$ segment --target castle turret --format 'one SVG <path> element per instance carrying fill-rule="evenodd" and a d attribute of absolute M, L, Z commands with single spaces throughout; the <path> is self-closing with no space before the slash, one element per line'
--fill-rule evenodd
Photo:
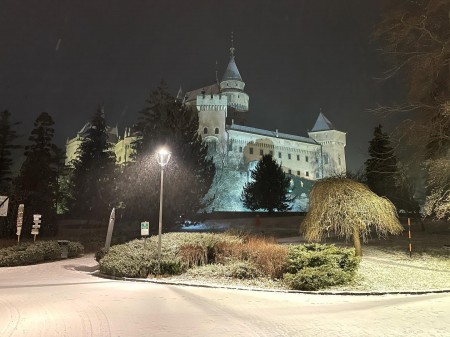
<path fill-rule="evenodd" d="M 346 133 L 336 130 L 332 123 L 328 120 L 321 111 L 311 131 L 308 133 L 309 137 L 313 139 L 321 145 L 320 158 L 318 162 L 317 175 L 323 178 L 344 173 L 346 172 L 345 148 L 346 144 Z"/>
<path fill-rule="evenodd" d="M 230 60 L 220 83 L 220 90 L 228 99 L 228 113 L 229 120 L 227 120 L 228 126 L 231 122 L 232 118 L 239 124 L 244 123 L 244 113 L 249 111 L 249 96 L 244 92 L 245 84 L 237 67 L 234 54 L 235 50 L 233 46 L 233 37 L 232 39 L 232 45 L 230 49 Z"/>

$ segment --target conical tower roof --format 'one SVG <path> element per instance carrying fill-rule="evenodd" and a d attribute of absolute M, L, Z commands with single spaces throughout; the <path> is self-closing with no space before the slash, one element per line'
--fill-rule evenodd
<path fill-rule="evenodd" d="M 335 130 L 335 128 L 331 122 L 326 118 L 322 112 L 320 112 L 320 113 L 311 131 L 311 132 L 320 131 Z"/>
<path fill-rule="evenodd" d="M 222 78 L 222 81 L 231 80 L 237 80 L 242 81 L 242 78 L 235 62 L 235 60 L 234 55 L 231 55 L 230 60 L 228 64 L 227 68 Z"/>

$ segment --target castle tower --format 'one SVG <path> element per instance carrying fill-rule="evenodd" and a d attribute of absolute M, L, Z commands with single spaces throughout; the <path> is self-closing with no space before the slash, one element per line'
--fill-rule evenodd
<path fill-rule="evenodd" d="M 336 130 L 332 123 L 328 120 L 321 111 L 311 131 L 308 133 L 309 137 L 313 139 L 321 145 L 320 154 L 318 154 L 318 165 L 316 175 L 319 179 L 320 177 L 324 178 L 335 175 L 341 174 L 346 172 L 345 146 L 346 146 L 346 133 Z"/>
<path fill-rule="evenodd" d="M 238 124 L 245 124 L 245 116 L 249 109 L 249 96 L 244 92 L 245 84 L 236 65 L 234 53 L 235 49 L 233 45 L 233 36 L 232 34 L 230 53 L 230 60 L 220 83 L 220 92 L 228 98 L 228 116 L 226 124 L 230 125 L 232 120 Z"/>

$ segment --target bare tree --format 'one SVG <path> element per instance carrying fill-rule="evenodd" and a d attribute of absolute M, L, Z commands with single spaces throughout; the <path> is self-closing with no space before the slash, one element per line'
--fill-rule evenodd
<path fill-rule="evenodd" d="M 340 177 L 334 177 L 317 181 L 310 192 L 310 209 L 301 225 L 301 231 L 309 241 L 320 241 L 333 232 L 340 237 L 345 237 L 346 240 L 353 238 L 356 256 L 362 256 L 361 239 L 366 242 L 372 229 L 374 229 L 379 237 L 385 237 L 389 234 L 397 235 L 401 233 L 403 229 L 397 215 L 395 206 L 387 199 L 378 196 L 365 185 L 349 179 Z"/>

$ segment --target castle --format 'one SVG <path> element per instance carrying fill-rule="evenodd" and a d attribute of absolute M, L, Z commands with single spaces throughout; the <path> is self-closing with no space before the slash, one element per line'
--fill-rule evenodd
<path fill-rule="evenodd" d="M 264 154 L 271 154 L 280 165 L 285 173 L 291 176 L 292 190 L 295 185 L 304 189 L 297 189 L 297 193 L 309 191 L 305 184 L 309 186 L 315 180 L 346 172 L 346 160 L 345 156 L 346 136 L 345 132 L 337 130 L 321 111 L 314 125 L 306 137 L 282 133 L 277 130 L 265 130 L 243 125 L 249 110 L 249 97 L 245 90 L 245 85 L 235 61 L 235 50 L 232 45 L 230 49 L 230 60 L 220 83 L 216 77 L 216 83 L 182 94 L 181 89 L 176 98 L 197 109 L 199 118 L 199 132 L 208 146 L 208 152 L 216 164 L 216 178 L 209 194 L 214 200 L 210 209 L 231 211 L 242 210 L 242 205 L 239 199 L 243 186 L 250 176 L 250 172 Z M 135 140 L 129 129 L 125 129 L 124 137 L 119 137 L 117 127 L 110 129 L 110 140 L 114 145 L 118 165 L 130 161 L 132 148 L 131 143 Z M 83 134 L 90 123 L 87 123 L 75 138 L 66 141 L 66 164 L 76 157 L 76 151 L 83 138 Z M 306 206 L 300 203 L 293 209 L 302 211 Z"/>

